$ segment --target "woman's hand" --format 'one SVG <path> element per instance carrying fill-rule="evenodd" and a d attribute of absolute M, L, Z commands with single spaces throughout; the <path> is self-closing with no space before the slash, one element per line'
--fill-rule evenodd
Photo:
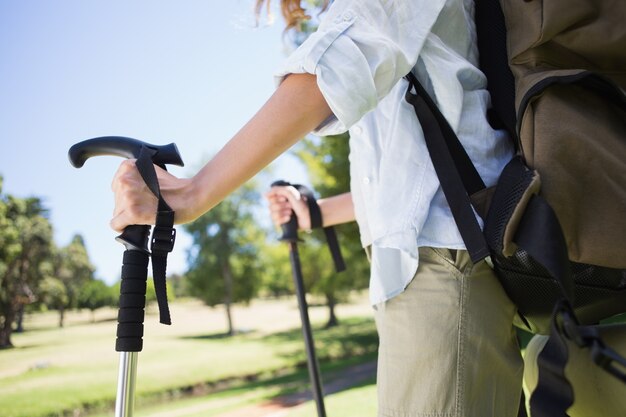
<path fill-rule="evenodd" d="M 308 205 L 304 197 L 292 186 L 274 186 L 265 196 L 269 203 L 270 214 L 273 222 L 277 227 L 288 222 L 292 215 L 292 209 L 295 214 L 298 222 L 299 229 L 309 231 L 311 228 L 311 223 Z"/>
<path fill-rule="evenodd" d="M 137 169 L 135 160 L 128 159 L 122 162 L 113 179 L 111 187 L 114 194 L 115 206 L 110 226 L 119 233 L 128 225 L 151 225 L 155 223 L 158 201 L 156 196 L 150 191 Z M 180 179 L 155 165 L 156 171 L 162 196 L 166 202 L 175 212 L 175 223 L 186 223 L 198 217 L 201 213 L 196 213 L 193 202 L 193 184 L 191 179 Z"/>

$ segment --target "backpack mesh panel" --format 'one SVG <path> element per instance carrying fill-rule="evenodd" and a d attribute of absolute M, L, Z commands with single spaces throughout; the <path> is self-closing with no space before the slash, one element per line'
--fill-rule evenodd
<path fill-rule="evenodd" d="M 541 265 L 536 262 L 523 250 L 519 250 L 510 258 L 497 253 L 492 256 L 494 267 L 506 293 L 517 306 L 520 313 L 532 326 L 532 331 L 546 332 L 555 302 L 562 297 L 556 282 Z M 613 315 L 626 311 L 626 271 L 571 262 L 572 277 L 574 282 L 574 301 L 573 306 L 579 320 L 584 324 L 593 324 Z"/>
<path fill-rule="evenodd" d="M 555 303 L 562 295 L 556 281 L 540 263 L 535 261 L 526 251 L 519 249 L 509 258 L 502 254 L 503 249 L 504 231 L 521 199 L 536 174 L 525 165 L 520 158 L 513 158 L 503 170 L 492 199 L 490 209 L 485 222 L 484 233 L 490 249 L 495 270 L 505 290 L 533 331 L 542 333 L 547 332 L 549 323 Z M 581 323 L 592 324 L 616 314 L 626 311 L 626 271 L 585 264 L 570 262 L 570 268 L 574 285 L 574 298 L 573 307 Z"/>

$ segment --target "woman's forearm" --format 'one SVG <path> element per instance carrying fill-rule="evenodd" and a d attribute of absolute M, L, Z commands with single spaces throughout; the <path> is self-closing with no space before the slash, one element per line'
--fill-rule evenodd
<path fill-rule="evenodd" d="M 323 224 L 324 227 L 350 222 L 355 220 L 354 207 L 351 194 L 350 192 L 345 193 L 330 197 L 317 200 L 320 210 L 322 214 Z"/>
<path fill-rule="evenodd" d="M 204 166 L 192 180 L 195 191 L 191 193 L 197 200 L 192 203 L 192 212 L 186 215 L 191 218 L 197 217 L 217 204 L 230 193 L 256 174 L 295 143 L 318 126 L 331 115 L 331 111 L 319 89 L 314 75 L 306 74 L 293 74 L 286 78 L 267 102 L 259 111 L 219 152 L 213 159 Z"/>

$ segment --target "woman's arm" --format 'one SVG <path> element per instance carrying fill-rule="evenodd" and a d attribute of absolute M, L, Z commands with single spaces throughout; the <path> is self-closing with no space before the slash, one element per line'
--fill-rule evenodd
<path fill-rule="evenodd" d="M 355 221 L 354 207 L 351 193 L 348 192 L 334 196 L 317 200 L 319 206 L 322 213 L 323 225 L 325 227 Z"/>
<path fill-rule="evenodd" d="M 293 210 L 298 220 L 298 225 L 301 230 L 311 230 L 311 223 L 308 205 L 301 197 L 300 193 L 293 187 L 289 186 L 275 186 L 265 195 L 269 203 L 270 214 L 275 225 L 279 226 L 289 221 Z M 351 193 L 344 193 L 338 195 L 317 200 L 322 216 L 323 227 L 327 227 L 356 220 L 355 219 L 354 208 Z"/>
<path fill-rule="evenodd" d="M 317 86 L 316 77 L 310 74 L 292 74 L 285 79 L 270 98 L 244 127 L 191 179 L 179 179 L 163 170 L 156 168 L 164 199 L 176 213 L 176 223 L 185 223 L 195 219 L 216 205 L 237 188 L 333 114 Z M 157 200 L 147 188 L 136 169 L 134 160 L 122 162 L 113 180 L 112 189 L 115 194 L 115 208 L 111 227 L 118 231 L 131 224 L 154 224 L 157 204 Z"/>

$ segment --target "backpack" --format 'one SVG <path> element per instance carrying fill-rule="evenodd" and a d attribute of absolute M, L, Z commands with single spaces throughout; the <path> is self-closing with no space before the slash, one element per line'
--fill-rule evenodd
<path fill-rule="evenodd" d="M 592 350 L 595 362 L 626 383 L 626 360 L 607 347 L 591 325 L 626 310 L 626 135 L 626 0 L 475 0 L 475 9 L 480 65 L 487 78 L 493 105 L 488 115 L 492 126 L 508 130 L 515 143 L 517 154 L 504 169 L 495 187 L 486 187 L 460 143 L 433 101 L 412 74 L 406 75 L 409 82 L 406 98 L 414 107 L 421 124 L 432 161 L 460 232 L 474 263 L 485 258 L 490 260 L 503 287 L 516 306 L 522 321 L 519 326 L 534 333 L 552 334 L 543 352 L 550 362 L 550 375 L 542 377 L 547 371 L 540 369 L 539 384 L 531 400 L 534 416 L 566 416 L 565 411 L 573 401 L 573 394 L 564 374 L 567 355 L 564 336 Z M 562 396 L 558 399 L 545 390 L 553 389 L 558 380 Z M 485 222 L 482 232 L 475 216 L 476 211 Z"/>

